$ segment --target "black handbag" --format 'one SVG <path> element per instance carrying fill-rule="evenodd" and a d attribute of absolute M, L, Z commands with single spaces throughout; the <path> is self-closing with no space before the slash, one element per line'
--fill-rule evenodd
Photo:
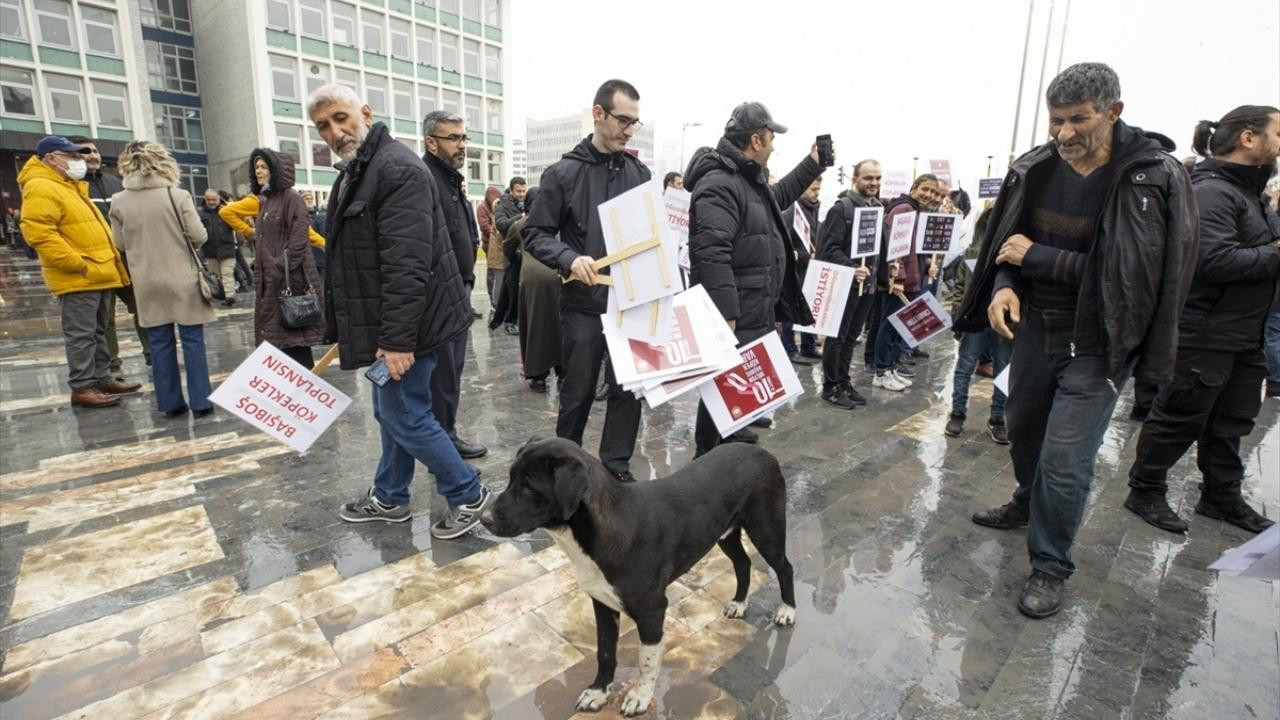
<path fill-rule="evenodd" d="M 290 283 L 290 265 L 286 249 L 283 254 L 285 291 L 278 298 L 280 313 L 280 321 L 283 327 L 294 329 L 304 329 L 319 324 L 322 318 L 322 312 L 317 294 L 309 287 L 300 295 L 293 295 Z"/>
<path fill-rule="evenodd" d="M 226 300 L 226 294 L 219 275 L 210 271 L 199 257 L 174 199 L 171 187 L 166 189 L 170 203 L 197 271 L 197 284 L 203 299 L 211 305 L 214 300 L 221 301 Z"/>

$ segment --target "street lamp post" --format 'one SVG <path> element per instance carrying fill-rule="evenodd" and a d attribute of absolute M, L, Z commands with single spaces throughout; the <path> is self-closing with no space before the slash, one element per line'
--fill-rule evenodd
<path fill-rule="evenodd" d="M 688 127 L 699 127 L 703 124 L 699 122 L 694 122 L 692 123 L 683 123 L 682 126 L 681 142 L 680 157 L 680 166 L 677 170 L 682 173 L 685 171 L 685 134 Z"/>

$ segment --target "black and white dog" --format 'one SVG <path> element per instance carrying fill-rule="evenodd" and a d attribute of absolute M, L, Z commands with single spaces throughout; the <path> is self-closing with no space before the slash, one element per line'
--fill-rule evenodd
<path fill-rule="evenodd" d="M 783 474 L 775 457 L 759 447 L 735 443 L 722 445 L 667 478 L 634 484 L 619 484 L 596 459 L 568 440 L 531 440 L 518 453 L 511 468 L 509 486 L 482 516 L 481 523 L 497 536 L 514 537 L 543 527 L 572 561 L 579 584 L 592 599 L 597 627 L 597 678 L 578 698 L 577 709 L 595 711 L 605 706 L 615 671 L 620 612 L 626 612 L 636 623 L 641 643 L 638 680 L 622 702 L 621 711 L 630 717 L 644 712 L 651 702 L 660 666 L 667 586 L 691 568 L 717 543 L 733 563 L 737 582 L 735 598 L 723 608 L 725 617 L 739 618 L 745 614 L 751 564 L 740 538 L 743 529 L 778 577 L 782 601 L 772 618 L 777 625 L 792 625 L 796 619 L 792 567 L 785 555 L 786 497 Z"/>

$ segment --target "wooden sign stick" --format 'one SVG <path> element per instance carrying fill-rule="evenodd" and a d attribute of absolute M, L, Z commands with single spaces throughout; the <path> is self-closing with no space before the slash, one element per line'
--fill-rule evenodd
<path fill-rule="evenodd" d="M 339 355 L 339 345 L 334 343 L 327 351 L 324 355 L 315 365 L 312 371 L 317 375 L 321 374 Z"/>
<path fill-rule="evenodd" d="M 858 295 L 860 296 L 864 295 L 864 280 L 859 279 L 858 284 Z M 865 256 L 860 259 L 861 265 L 859 266 L 863 269 L 867 268 L 866 267 L 866 260 Z"/>
<path fill-rule="evenodd" d="M 660 239 L 654 238 L 637 244 L 628 246 L 598 259 L 593 259 L 592 264 L 596 270 L 606 267 L 645 251 L 652 249 L 660 245 Z M 608 276 L 599 276 L 596 284 L 612 286 L 612 278 Z M 562 278 L 562 283 L 566 284 L 575 280 L 573 276 Z"/>
<path fill-rule="evenodd" d="M 635 296 L 635 290 L 626 259 L 617 261 L 622 270 L 624 285 L 626 289 L 628 300 L 634 300 Z M 627 247 L 622 230 L 616 209 L 610 211 L 615 236 L 618 240 L 620 247 L 624 248 Z"/>
<path fill-rule="evenodd" d="M 650 331 L 650 335 L 655 335 L 658 327 L 660 307 L 661 304 L 659 300 L 651 301 Z"/>
<path fill-rule="evenodd" d="M 651 228 L 653 235 L 651 240 L 657 240 L 659 244 L 659 250 L 657 254 L 660 271 L 664 287 L 670 287 L 672 282 L 665 254 L 661 250 L 660 246 L 661 242 L 661 233 L 654 207 L 652 195 L 646 194 L 645 200 Z"/>

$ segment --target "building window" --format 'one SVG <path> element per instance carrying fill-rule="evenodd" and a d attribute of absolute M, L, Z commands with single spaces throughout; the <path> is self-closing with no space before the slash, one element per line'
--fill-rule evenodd
<path fill-rule="evenodd" d="M 25 18 L 18 0 L 0 0 L 0 37 L 25 42 L 27 37 Z"/>
<path fill-rule="evenodd" d="M 155 90 L 179 92 L 197 94 L 197 86 L 194 56 L 192 48 L 178 46 L 151 40 L 145 40 L 149 79 L 149 86 Z"/>
<path fill-rule="evenodd" d="M 40 117 L 35 100 L 34 79 L 33 73 L 29 71 L 11 67 L 0 67 L 0 109 L 4 114 L 36 117 Z"/>
<path fill-rule="evenodd" d="M 365 82 L 366 89 L 365 98 L 367 103 L 375 115 L 386 117 L 388 113 L 386 83 L 386 77 L 366 73 Z"/>
<path fill-rule="evenodd" d="M 392 17 L 389 21 L 390 29 L 389 35 L 391 55 L 404 60 L 412 61 L 411 23 Z"/>
<path fill-rule="evenodd" d="M 441 11 L 455 16 L 459 14 L 459 4 L 458 0 L 440 0 L 439 5 Z"/>
<path fill-rule="evenodd" d="M 497 82 L 501 82 L 501 48 L 485 45 L 485 78 L 490 81 Z"/>
<path fill-rule="evenodd" d="M 267 10 L 267 25 L 269 28 L 291 32 L 292 30 L 292 8 L 288 0 L 266 0 Z"/>
<path fill-rule="evenodd" d="M 313 168 L 327 168 L 332 166 L 332 151 L 315 130 L 314 127 L 308 126 L 307 131 L 311 152 L 311 164 Z"/>
<path fill-rule="evenodd" d="M 467 160 L 467 179 L 471 182 L 480 182 L 483 180 L 482 175 L 482 163 L 481 150 L 469 147 L 466 152 Z"/>
<path fill-rule="evenodd" d="M 306 91 L 308 96 L 318 88 L 325 84 L 329 83 L 329 69 L 327 65 L 313 64 L 308 67 L 305 79 Z"/>
<path fill-rule="evenodd" d="M 283 123 L 275 123 L 275 128 L 279 150 L 284 154 L 293 158 L 296 164 L 302 164 L 302 130 L 301 126 Z"/>
<path fill-rule="evenodd" d="M 120 57 L 115 13 L 83 5 L 80 9 L 85 33 L 86 53 L 114 57 Z"/>
<path fill-rule="evenodd" d="M 464 71 L 469 76 L 479 77 L 481 72 L 480 51 L 480 43 L 474 40 L 463 38 L 463 45 Z"/>
<path fill-rule="evenodd" d="M 359 73 L 355 71 L 343 68 L 335 68 L 335 81 L 340 84 L 350 88 L 360 96 L 360 90 Z"/>
<path fill-rule="evenodd" d="M 153 112 L 155 119 L 156 135 L 159 142 L 173 151 L 201 153 L 206 152 L 200 109 L 191 107 L 161 104 L 153 104 Z"/>
<path fill-rule="evenodd" d="M 448 112 L 455 115 L 459 114 L 461 109 L 461 95 L 457 91 L 447 90 L 442 90 L 441 110 Z"/>
<path fill-rule="evenodd" d="M 486 101 L 487 129 L 489 133 L 500 134 L 503 132 L 502 114 L 502 102 L 490 99 Z"/>
<path fill-rule="evenodd" d="M 86 118 L 83 100 L 83 87 L 80 78 L 46 73 L 44 77 L 52 120 L 80 124 L 86 124 Z"/>
<path fill-rule="evenodd" d="M 437 109 L 436 94 L 436 87 L 427 85 L 419 85 L 417 89 L 419 108 L 419 112 L 422 117 Z"/>
<path fill-rule="evenodd" d="M 447 71 L 454 72 L 458 72 L 458 36 L 442 31 L 440 35 L 441 57 L 441 62 L 440 67 Z"/>
<path fill-rule="evenodd" d="M 297 102 L 298 98 L 296 66 L 293 59 L 271 54 L 270 59 L 273 95 L 274 99 Z"/>
<path fill-rule="evenodd" d="M 380 54 L 385 54 L 383 43 L 383 22 L 384 18 L 382 14 L 366 10 L 362 10 L 363 49 L 368 52 Z"/>
<path fill-rule="evenodd" d="M 434 46 L 434 30 L 418 24 L 415 29 L 416 33 L 417 55 L 417 63 L 425 65 L 436 65 L 435 51 Z"/>
<path fill-rule="evenodd" d="M 333 2 L 331 6 L 331 22 L 333 30 L 333 39 L 336 43 L 352 47 L 356 47 L 355 16 L 355 10 L 353 6 L 345 3 Z"/>
<path fill-rule="evenodd" d="M 98 125 L 103 126 L 121 128 L 129 128 L 127 93 L 126 85 L 97 80 L 91 80 L 92 85 Z"/>
<path fill-rule="evenodd" d="M 35 0 L 34 6 L 40 44 L 66 49 L 75 50 L 76 46 L 71 26 L 70 5 L 66 0 Z"/>
<path fill-rule="evenodd" d="M 481 109 L 481 98 L 473 95 L 467 95 L 465 99 L 465 125 L 469 132 L 479 132 L 483 130 L 483 117 Z"/>
<path fill-rule="evenodd" d="M 188 191 L 195 197 L 202 196 L 209 186 L 208 175 L 208 167 L 201 165 L 191 165 L 179 164 L 180 178 L 179 187 Z"/>
<path fill-rule="evenodd" d="M 477 22 L 482 22 L 481 9 L 481 0 L 463 0 L 463 18 Z"/>
<path fill-rule="evenodd" d="M 409 82 L 400 80 L 393 80 L 393 91 L 394 113 L 397 118 L 411 119 L 414 118 L 413 109 L 413 84 Z"/>
<path fill-rule="evenodd" d="M 192 28 L 188 0 L 141 0 L 141 24 L 147 26 L 189 34 Z"/>
<path fill-rule="evenodd" d="M 300 18 L 300 29 L 302 35 L 322 40 L 326 39 L 324 12 L 324 0 L 299 0 Z"/>
<path fill-rule="evenodd" d="M 486 15 L 485 20 L 486 24 L 495 27 L 501 27 L 501 5 L 500 0 L 485 0 Z"/>
<path fill-rule="evenodd" d="M 489 167 L 488 181 L 494 184 L 498 184 L 502 182 L 502 153 L 490 151 L 488 154 L 488 169 Z"/>

